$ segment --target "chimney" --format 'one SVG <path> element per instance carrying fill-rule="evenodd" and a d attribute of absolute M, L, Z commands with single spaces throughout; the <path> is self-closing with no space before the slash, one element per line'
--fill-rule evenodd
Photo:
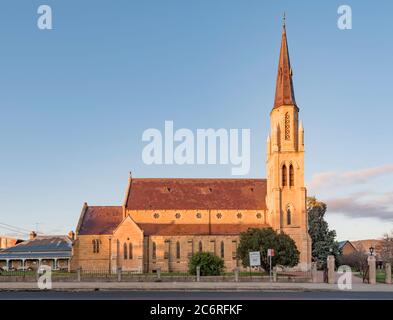
<path fill-rule="evenodd" d="M 35 231 L 31 231 L 29 235 L 29 240 L 32 240 L 37 237 L 37 233 Z"/>
<path fill-rule="evenodd" d="M 72 230 L 68 233 L 68 237 L 73 241 L 75 240 L 75 234 Z"/>

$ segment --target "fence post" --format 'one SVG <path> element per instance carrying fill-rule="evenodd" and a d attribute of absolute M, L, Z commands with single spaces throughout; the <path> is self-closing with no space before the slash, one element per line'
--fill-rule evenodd
<path fill-rule="evenodd" d="M 117 278 L 118 282 L 121 282 L 122 280 L 122 269 L 120 266 L 117 270 Z"/>
<path fill-rule="evenodd" d="M 375 256 L 371 255 L 370 255 L 367 260 L 368 261 L 369 271 L 369 284 L 375 285 L 376 283 L 376 261 Z"/>
<path fill-rule="evenodd" d="M 311 267 L 311 273 L 312 283 L 317 283 L 318 281 L 317 262 L 316 264 L 316 262 L 312 262 Z"/>
<path fill-rule="evenodd" d="M 235 278 L 235 282 L 239 282 L 239 269 L 237 266 L 234 270 Z"/>
<path fill-rule="evenodd" d="M 199 282 L 200 282 L 200 266 L 197 266 L 196 269 L 196 281 Z"/>
<path fill-rule="evenodd" d="M 390 263 L 386 263 L 385 266 L 385 283 L 388 284 L 392 284 L 392 278 L 391 265 Z"/>
<path fill-rule="evenodd" d="M 273 282 L 277 282 L 277 268 L 275 267 L 273 267 Z"/>
<path fill-rule="evenodd" d="M 81 282 L 81 267 L 77 268 L 77 281 L 80 282 Z"/>
<path fill-rule="evenodd" d="M 335 282 L 335 258 L 333 255 L 329 255 L 327 258 L 327 265 L 328 279 L 328 283 L 330 284 L 334 284 Z"/>

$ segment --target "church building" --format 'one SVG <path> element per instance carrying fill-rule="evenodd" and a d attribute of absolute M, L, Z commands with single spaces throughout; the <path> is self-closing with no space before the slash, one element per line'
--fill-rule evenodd
<path fill-rule="evenodd" d="M 274 104 L 270 114 L 270 133 L 267 140 L 266 179 L 167 179 L 157 178 L 149 179 L 128 177 L 128 185 L 122 205 L 116 206 L 91 206 L 84 203 L 76 231 L 76 236 L 73 246 L 72 269 L 79 268 L 90 270 L 108 270 L 115 271 L 120 268 L 125 271 L 146 272 L 153 272 L 159 268 L 164 272 L 187 272 L 189 259 L 195 252 L 206 251 L 211 252 L 223 259 L 227 272 L 241 266 L 241 262 L 236 259 L 236 252 L 239 241 L 239 234 L 251 228 L 264 228 L 269 227 L 287 234 L 294 240 L 300 253 L 300 262 L 297 268 L 304 271 L 309 270 L 311 265 L 311 240 L 308 234 L 308 227 L 306 205 L 306 189 L 304 183 L 304 130 L 299 121 L 299 109 L 295 100 L 291 66 L 289 56 L 285 23 L 283 29 Z"/>

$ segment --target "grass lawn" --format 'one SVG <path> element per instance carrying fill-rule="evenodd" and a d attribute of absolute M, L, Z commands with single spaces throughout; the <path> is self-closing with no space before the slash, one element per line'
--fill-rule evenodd
<path fill-rule="evenodd" d="M 379 270 L 378 268 L 376 276 L 376 281 L 379 283 L 385 283 L 385 270 Z"/>
<path fill-rule="evenodd" d="M 376 280 L 377 283 L 385 283 L 385 270 L 377 269 Z M 358 272 L 353 274 L 358 277 L 363 278 L 363 276 L 362 272 Z"/>

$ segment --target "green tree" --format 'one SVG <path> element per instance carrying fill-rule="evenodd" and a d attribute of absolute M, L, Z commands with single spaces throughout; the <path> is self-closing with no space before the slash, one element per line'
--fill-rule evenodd
<path fill-rule="evenodd" d="M 207 252 L 198 252 L 193 255 L 190 259 L 188 269 L 189 267 L 189 273 L 196 276 L 196 267 L 200 265 L 200 276 L 210 276 L 219 275 L 223 272 L 224 268 L 224 261 L 219 257 L 211 253 Z"/>
<path fill-rule="evenodd" d="M 347 265 L 354 269 L 355 271 L 359 271 L 363 274 L 365 273 L 368 266 L 368 255 L 363 249 L 359 248 L 357 250 L 347 255 L 341 255 L 338 260 L 339 265 Z"/>
<path fill-rule="evenodd" d="M 380 253 L 382 260 L 386 263 L 388 263 L 393 264 L 393 232 L 392 230 L 391 234 L 385 234 L 383 239 L 381 243 L 381 248 Z"/>
<path fill-rule="evenodd" d="M 312 254 L 313 260 L 317 262 L 318 266 L 321 268 L 325 268 L 327 263 L 327 255 L 334 255 L 337 263 L 339 257 L 341 253 L 338 244 L 339 243 L 335 240 L 336 236 L 336 230 L 329 230 L 328 224 L 324 218 L 327 210 L 327 205 L 324 203 L 319 201 L 314 197 L 308 197 L 307 200 L 307 206 L 308 218 L 309 232 L 312 242 Z"/>
<path fill-rule="evenodd" d="M 275 249 L 275 255 L 272 259 L 272 266 L 279 265 L 290 267 L 297 265 L 299 261 L 299 252 L 293 239 L 283 233 L 277 233 L 271 228 L 266 228 L 260 229 L 256 228 L 252 228 L 240 234 L 240 241 L 237 252 L 237 256 L 241 260 L 244 267 L 249 267 L 249 252 L 254 251 L 259 251 L 261 254 L 261 265 L 264 270 L 269 270 L 269 259 L 267 255 L 268 249 Z"/>

